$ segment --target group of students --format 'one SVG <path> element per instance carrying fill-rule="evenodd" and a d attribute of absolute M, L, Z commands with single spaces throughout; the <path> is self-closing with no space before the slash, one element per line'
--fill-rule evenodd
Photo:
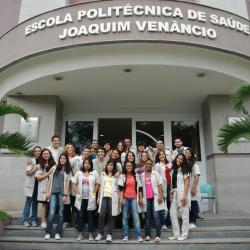
<path fill-rule="evenodd" d="M 176 149 L 173 151 L 165 148 L 162 140 L 156 141 L 156 148 L 151 147 L 145 148 L 144 142 L 139 142 L 135 149 L 131 144 L 131 139 L 125 139 L 117 144 L 116 148 L 112 149 L 110 143 L 106 142 L 103 146 L 99 146 L 98 141 L 93 139 L 91 146 L 83 149 L 82 155 L 76 155 L 74 145 L 69 143 L 63 149 L 60 145 L 60 137 L 54 134 L 51 146 L 43 149 L 37 145 L 33 150 L 33 158 L 27 160 L 25 188 L 25 203 L 23 211 L 24 227 L 37 226 L 37 216 L 38 204 L 41 204 L 41 226 L 46 230 L 45 239 L 49 240 L 51 236 L 53 223 L 57 215 L 57 222 L 55 239 L 61 240 L 63 227 L 74 225 L 78 228 L 78 241 L 83 239 L 84 224 L 88 223 L 88 239 L 99 241 L 103 239 L 105 231 L 107 243 L 112 241 L 112 233 L 116 220 L 122 218 L 122 237 L 124 241 L 128 240 L 130 223 L 132 222 L 135 236 L 138 242 L 150 241 L 152 224 L 155 228 L 154 242 L 160 242 L 161 230 L 165 230 L 172 225 L 173 236 L 169 237 L 170 240 L 184 240 L 188 238 L 189 229 L 196 227 L 196 220 L 199 208 L 198 204 L 199 196 L 198 188 L 200 172 L 192 149 L 184 147 L 181 138 L 175 138 L 174 142 Z M 94 238 L 94 218 L 98 213 L 98 233 Z M 142 238 L 141 226 L 144 225 L 145 234 Z M 180 216 L 182 220 L 182 226 L 179 221 Z M 30 219 L 30 209 L 32 210 Z"/>

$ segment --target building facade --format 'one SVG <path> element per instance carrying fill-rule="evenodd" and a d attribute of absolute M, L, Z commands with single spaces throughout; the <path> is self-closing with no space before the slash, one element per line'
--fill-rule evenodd
<path fill-rule="evenodd" d="M 250 81 L 250 8 L 248 0 L 212 1 L 205 0 L 181 1 L 140 0 L 86 1 L 66 0 L 8 1 L 1 0 L 1 24 L 2 22 L 0 44 L 0 100 L 24 107 L 30 116 L 30 121 L 27 125 L 17 116 L 8 116 L 0 121 L 0 130 L 21 131 L 31 138 L 33 145 L 49 146 L 52 134 L 61 135 L 63 143 L 73 142 L 79 151 L 94 137 L 101 142 L 109 140 L 114 144 L 124 137 L 131 137 L 134 144 L 141 139 L 151 146 L 156 138 L 161 138 L 167 148 L 173 148 L 173 140 L 177 135 L 183 138 L 185 145 L 194 148 L 201 168 L 201 182 L 212 184 L 217 198 L 217 207 L 219 212 L 247 213 L 250 207 L 248 179 L 250 175 L 249 163 L 250 142 L 243 141 L 231 146 L 228 155 L 221 154 L 217 146 L 217 132 L 222 125 L 238 117 L 233 111 L 229 97 L 231 90 L 242 83 Z M 23 205 L 23 186 L 25 170 L 25 158 L 15 156 L 3 150 L 0 156 L 1 180 L 0 185 L 2 192 L 0 199 L 0 209 L 19 210 Z"/>

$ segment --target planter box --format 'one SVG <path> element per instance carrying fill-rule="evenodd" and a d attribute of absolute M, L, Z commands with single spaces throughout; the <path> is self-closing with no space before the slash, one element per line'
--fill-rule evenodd
<path fill-rule="evenodd" d="M 11 218 L 6 218 L 8 219 L 0 220 L 0 237 L 2 237 L 4 233 L 4 227 L 10 224 L 10 222 Z"/>

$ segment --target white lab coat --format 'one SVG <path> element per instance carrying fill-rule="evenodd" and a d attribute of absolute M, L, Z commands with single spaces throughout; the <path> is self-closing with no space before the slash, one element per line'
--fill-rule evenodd
<path fill-rule="evenodd" d="M 159 195 L 158 187 L 159 185 L 163 185 L 163 181 L 162 178 L 159 173 L 153 170 L 151 174 L 151 181 L 153 189 L 154 195 L 154 207 L 155 211 L 166 210 L 167 210 L 167 208 L 165 203 L 163 200 L 160 204 L 158 201 Z M 139 212 L 148 212 L 146 211 L 147 207 L 146 189 L 145 178 L 145 172 L 141 174 L 141 181 L 143 189 L 143 206 L 139 206 Z"/>
<path fill-rule="evenodd" d="M 95 171 L 90 172 L 89 177 L 89 194 L 87 210 L 91 211 L 96 209 L 96 196 L 92 194 L 94 190 L 96 185 L 97 184 L 99 179 L 97 171 L 93 170 Z M 82 183 L 83 177 L 84 175 L 82 171 L 78 171 L 74 177 L 73 176 L 72 183 L 73 183 L 78 185 L 78 189 L 80 193 L 80 197 L 75 199 L 75 206 L 79 211 L 81 210 L 82 196 Z"/>
<path fill-rule="evenodd" d="M 117 216 L 121 211 L 120 205 L 119 202 L 119 197 L 118 182 L 118 178 L 112 176 L 112 198 L 111 196 L 112 202 L 112 216 Z M 100 195 L 100 199 L 98 213 L 100 213 L 102 202 L 104 191 L 104 183 L 106 174 L 107 173 L 103 172 L 100 178 L 100 190 L 99 188 Z"/>
<path fill-rule="evenodd" d="M 24 187 L 24 196 L 27 197 L 31 197 L 33 196 L 33 192 L 35 183 L 35 175 L 36 171 L 32 176 L 28 176 L 26 175 Z M 34 166 L 36 165 L 36 161 L 35 158 L 31 158 L 32 164 L 26 166 L 26 172 L 27 172 L 31 171 Z"/>

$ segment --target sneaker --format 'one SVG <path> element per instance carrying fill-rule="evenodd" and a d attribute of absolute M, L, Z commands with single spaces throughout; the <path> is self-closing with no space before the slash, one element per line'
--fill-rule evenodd
<path fill-rule="evenodd" d="M 143 242 L 143 241 L 142 237 L 138 237 L 137 240 L 139 242 Z"/>
<path fill-rule="evenodd" d="M 178 239 L 178 241 L 183 241 L 187 239 L 187 236 L 180 236 Z"/>
<path fill-rule="evenodd" d="M 89 233 L 89 239 L 88 237 L 89 241 L 94 241 L 94 239 L 92 233 Z"/>
<path fill-rule="evenodd" d="M 166 231 L 168 229 L 166 225 L 163 225 L 161 229 L 162 231 Z"/>
<path fill-rule="evenodd" d="M 167 239 L 172 240 L 178 240 L 179 236 L 175 235 L 172 236 Z"/>
<path fill-rule="evenodd" d="M 112 242 L 112 235 L 111 234 L 107 234 L 106 241 L 108 242 Z"/>
<path fill-rule="evenodd" d="M 99 234 L 95 237 L 95 241 L 99 241 L 102 240 L 103 237 L 102 234 L 98 233 Z"/>
<path fill-rule="evenodd" d="M 151 240 L 150 236 L 147 236 L 143 239 L 146 241 L 150 241 Z"/>
<path fill-rule="evenodd" d="M 63 222 L 63 227 L 64 229 L 68 227 L 69 225 L 68 221 L 67 223 L 66 221 L 64 224 Z"/>
<path fill-rule="evenodd" d="M 46 234 L 44 239 L 47 240 L 51 239 L 50 238 L 50 234 Z"/>
<path fill-rule="evenodd" d="M 124 236 L 123 239 L 123 241 L 128 241 L 128 236 Z"/>
<path fill-rule="evenodd" d="M 189 225 L 189 229 L 193 229 L 197 227 L 194 223 L 190 223 Z"/>
<path fill-rule="evenodd" d="M 57 240 L 61 240 L 61 237 L 59 233 L 56 233 L 55 236 L 56 241 Z"/>
<path fill-rule="evenodd" d="M 25 221 L 24 224 L 25 227 L 30 227 L 30 225 L 28 221 Z"/>
<path fill-rule="evenodd" d="M 37 227 L 37 225 L 38 225 L 36 221 L 32 221 L 31 226 L 33 227 Z"/>
<path fill-rule="evenodd" d="M 83 237 L 82 233 L 79 233 L 77 239 L 77 241 L 79 241 L 83 240 Z"/>
<path fill-rule="evenodd" d="M 42 224 L 41 222 L 41 227 L 45 229 L 47 228 L 47 224 L 48 223 L 44 222 Z"/>
<path fill-rule="evenodd" d="M 159 243 L 160 241 L 160 237 L 156 237 L 154 241 L 156 242 L 154 243 Z"/>

